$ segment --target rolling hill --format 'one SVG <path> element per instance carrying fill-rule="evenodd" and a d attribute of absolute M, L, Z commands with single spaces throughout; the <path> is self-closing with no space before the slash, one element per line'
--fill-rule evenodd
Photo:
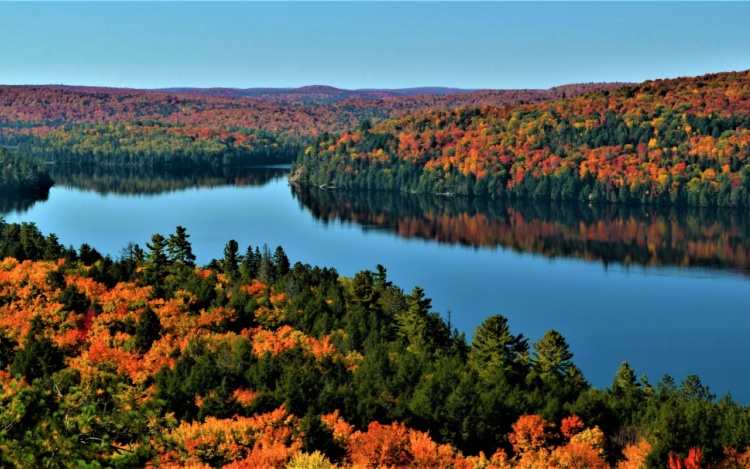
<path fill-rule="evenodd" d="M 748 162 L 750 135 L 750 72 L 743 71 L 668 80 L 658 80 L 544 102 L 497 106 L 487 105 L 440 109 L 389 119 L 373 126 L 359 126 L 356 130 L 318 138 L 299 161 L 293 179 L 314 185 L 482 196 L 647 204 L 750 206 L 750 169 Z"/>

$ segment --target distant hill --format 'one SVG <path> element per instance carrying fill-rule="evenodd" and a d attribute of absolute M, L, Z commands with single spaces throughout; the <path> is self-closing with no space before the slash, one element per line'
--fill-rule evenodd
<path fill-rule="evenodd" d="M 20 147 L 27 153 L 45 161 L 86 164 L 169 165 L 209 164 L 216 165 L 275 163 L 290 162 L 302 146 L 320 134 L 350 130 L 364 122 L 377 123 L 386 119 L 438 109 L 484 105 L 498 106 L 515 103 L 538 102 L 596 90 L 618 88 L 619 84 L 568 85 L 547 90 L 492 90 L 451 92 L 450 88 L 416 88 L 400 90 L 344 90 L 323 86 L 311 86 L 294 89 L 265 89 L 237 90 L 217 88 L 207 89 L 137 90 L 133 89 L 55 85 L 0 86 L 0 145 Z"/>
<path fill-rule="evenodd" d="M 484 104 L 505 104 L 509 102 L 499 97 L 510 97 L 526 101 L 536 102 L 540 100 L 553 99 L 570 95 L 575 95 L 601 89 L 612 89 L 626 85 L 628 83 L 588 83 L 557 86 L 548 90 L 536 89 L 512 90 L 466 89 L 443 87 L 422 87 L 391 89 L 360 89 L 350 90 L 320 85 L 315 85 L 296 88 L 172 88 L 156 89 L 151 91 L 182 94 L 239 98 L 244 97 L 252 97 L 268 101 L 291 103 L 332 103 L 349 99 L 359 99 L 376 100 L 381 99 L 438 96 L 452 96 L 451 102 L 458 105 L 475 104 L 480 101 Z"/>
<path fill-rule="evenodd" d="M 211 96 L 236 97 L 254 97 L 266 100 L 286 102 L 333 102 L 351 98 L 378 99 L 393 97 L 400 97 L 420 95 L 441 95 L 473 91 L 456 88 L 438 87 L 426 87 L 395 89 L 362 89 L 350 90 L 321 85 L 313 85 L 296 88 L 248 88 L 244 89 L 236 88 L 169 88 L 157 89 L 153 91 L 162 92 Z"/>
<path fill-rule="evenodd" d="M 450 88 L 415 88 L 400 90 L 340 90 L 332 87 L 314 86 L 292 89 L 265 89 L 237 90 L 217 88 L 205 89 L 139 90 L 133 89 L 55 85 L 0 86 L 0 144 L 17 144 L 17 139 L 29 134 L 42 135 L 66 125 L 93 124 L 106 122 L 155 121 L 208 129 L 217 132 L 227 132 L 239 129 L 259 129 L 295 138 L 313 137 L 323 132 L 345 131 L 354 127 L 364 120 L 378 122 L 388 118 L 435 109 L 486 105 L 499 106 L 508 104 L 546 101 L 602 89 L 617 89 L 622 83 L 565 85 L 547 90 L 489 90 L 450 92 Z M 238 93 L 252 93 L 257 95 L 233 96 Z M 430 91 L 434 94 L 420 94 Z"/>

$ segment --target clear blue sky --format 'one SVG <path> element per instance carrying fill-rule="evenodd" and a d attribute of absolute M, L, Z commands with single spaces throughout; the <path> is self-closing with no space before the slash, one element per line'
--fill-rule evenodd
<path fill-rule="evenodd" d="M 549 3 L 386 2 L 178 3 L 70 3 L 0 3 L 0 84 L 66 84 L 150 88 L 176 86 L 215 87 L 290 87 L 319 84 L 348 88 L 389 88 L 419 86 L 446 86 L 468 88 L 545 88 L 564 83 L 612 81 L 630 81 L 750 69 L 750 2 L 582 3 L 555 2 Z"/>

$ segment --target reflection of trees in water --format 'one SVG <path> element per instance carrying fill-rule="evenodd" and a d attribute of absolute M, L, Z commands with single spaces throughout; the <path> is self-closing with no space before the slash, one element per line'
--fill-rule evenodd
<path fill-rule="evenodd" d="M 382 228 L 407 238 L 420 238 L 475 247 L 500 247 L 552 257 L 563 256 L 612 263 L 658 266 L 695 266 L 740 269 L 750 268 L 750 217 L 744 212 L 730 210 L 702 209 L 698 207 L 682 208 L 631 207 L 620 205 L 585 205 L 521 201 L 507 202 L 477 198 L 443 197 L 385 192 L 365 192 L 324 190 L 313 187 L 293 188 L 301 205 L 310 210 L 315 218 L 327 222 L 339 220 L 370 227 Z"/>
<path fill-rule="evenodd" d="M 216 167 L 172 169 L 154 169 L 118 166 L 77 166 L 51 165 L 50 172 L 57 186 L 67 187 L 96 192 L 105 195 L 110 193 L 128 195 L 134 194 L 143 195 L 156 195 L 162 193 L 201 187 L 240 186 L 260 186 L 285 175 L 288 169 L 276 167 Z"/>
<path fill-rule="evenodd" d="M 49 194 L 49 188 L 37 191 L 0 191 L 0 215 L 3 215 L 15 212 L 16 213 L 24 213 L 30 209 L 36 202 L 48 200 Z"/>

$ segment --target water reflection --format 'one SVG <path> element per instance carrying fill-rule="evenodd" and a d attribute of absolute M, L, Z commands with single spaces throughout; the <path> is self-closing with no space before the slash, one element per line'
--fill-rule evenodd
<path fill-rule="evenodd" d="M 193 188 L 231 186 L 261 186 L 274 179 L 285 176 L 289 167 L 227 167 L 150 169 L 119 166 L 97 166 L 79 167 L 60 165 L 53 165 L 49 169 L 56 186 L 91 191 L 104 195 L 108 194 L 131 195 L 154 195 Z"/>
<path fill-rule="evenodd" d="M 662 266 L 696 266 L 746 271 L 750 265 L 750 223 L 745 213 L 729 210 L 704 209 L 697 207 L 681 208 L 632 207 L 617 205 L 592 205 L 522 202 L 506 202 L 453 197 L 439 197 L 411 194 L 325 190 L 314 187 L 293 187 L 293 196 L 318 219 L 325 223 L 340 221 L 358 224 L 365 229 L 384 229 L 406 238 L 418 238 L 481 248 L 508 248 L 516 251 L 540 254 L 551 258 L 561 256 L 625 265 Z"/>
<path fill-rule="evenodd" d="M 0 215 L 6 215 L 12 213 L 22 214 L 28 211 L 35 203 L 48 200 L 49 194 L 49 188 L 38 191 L 25 192 L 11 191 L 0 191 Z"/>

